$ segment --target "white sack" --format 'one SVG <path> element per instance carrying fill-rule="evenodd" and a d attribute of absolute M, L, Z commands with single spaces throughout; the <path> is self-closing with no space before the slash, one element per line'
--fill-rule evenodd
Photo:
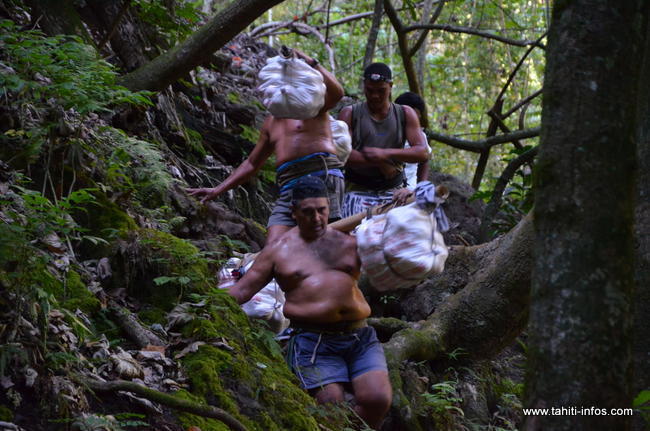
<path fill-rule="evenodd" d="M 289 325 L 289 320 L 285 318 L 282 311 L 285 301 L 284 293 L 278 285 L 276 281 L 272 280 L 246 303 L 242 304 L 242 309 L 249 317 L 261 319 L 269 322 L 269 326 L 277 332 L 280 332 Z M 218 278 L 218 288 L 231 288 L 237 281 L 237 277 L 233 275 L 232 271 L 238 269 L 241 263 L 241 259 L 237 258 L 230 258 L 220 270 Z M 246 265 L 242 270 L 247 271 L 252 266 L 254 260 Z"/>
<path fill-rule="evenodd" d="M 332 139 L 336 150 L 336 154 L 341 161 L 345 164 L 352 150 L 351 141 L 351 136 L 349 132 L 348 125 L 343 121 L 337 120 L 330 116 L 330 126 L 332 134 Z"/>
<path fill-rule="evenodd" d="M 366 219 L 356 230 L 358 249 L 362 264 L 362 269 L 367 275 L 373 287 L 380 291 L 411 287 L 418 283 L 431 274 L 442 272 L 448 253 L 444 240 L 437 228 L 435 216 L 431 213 L 418 207 L 416 202 L 408 205 L 392 209 L 389 213 Z"/>
<path fill-rule="evenodd" d="M 277 56 L 267 60 L 267 64 L 259 71 L 259 78 L 261 83 L 258 88 L 263 94 L 263 103 L 275 118 L 309 119 L 315 117 L 323 107 L 326 88 L 321 74 L 302 60 L 295 58 L 285 58 Z"/>

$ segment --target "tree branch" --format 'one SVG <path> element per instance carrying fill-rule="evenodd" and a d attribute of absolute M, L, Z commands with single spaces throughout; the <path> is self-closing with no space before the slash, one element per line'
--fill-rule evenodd
<path fill-rule="evenodd" d="M 384 0 L 384 8 L 391 24 L 395 30 L 398 40 L 398 45 L 408 82 L 409 90 L 417 94 L 421 95 L 420 85 L 418 81 L 413 63 L 413 57 L 409 55 L 410 51 L 406 32 L 404 32 L 404 26 L 390 0 Z M 424 128 L 428 126 L 427 116 L 424 114 L 421 122 Z"/>
<path fill-rule="evenodd" d="M 423 29 L 417 40 L 411 49 L 409 55 L 414 56 L 420 48 L 426 39 L 430 29 Z M 434 24 L 437 20 L 441 13 L 446 0 L 440 0 L 436 9 L 429 20 L 428 24 Z"/>
<path fill-rule="evenodd" d="M 531 45 L 545 49 L 544 45 L 536 41 L 526 40 L 518 40 L 509 38 L 486 31 L 474 28 L 461 26 L 456 26 L 445 24 L 417 24 L 402 28 L 403 33 L 408 33 L 420 29 L 440 30 L 455 33 L 462 33 L 469 34 L 499 41 L 506 44 L 525 47 Z"/>
<path fill-rule="evenodd" d="M 282 0 L 239 0 L 231 3 L 207 23 L 184 41 L 165 53 L 159 56 L 150 62 L 121 78 L 118 83 L 132 90 L 160 90 L 168 86 L 199 65 L 210 55 L 230 40 L 263 13 L 275 5 L 282 2 Z"/>
<path fill-rule="evenodd" d="M 447 135 L 442 134 L 428 130 L 425 131 L 428 138 L 448 145 L 460 149 L 478 153 L 495 145 L 539 136 L 540 132 L 540 127 L 530 128 L 532 129 L 518 130 L 511 133 L 494 136 L 480 140 L 472 141 Z"/>
<path fill-rule="evenodd" d="M 375 0 L 374 10 L 373 14 L 373 18 L 370 29 L 368 35 L 364 56 L 363 63 L 363 68 L 367 67 L 371 63 L 374 56 L 376 45 L 377 38 L 381 23 L 381 19 L 383 14 L 383 0 Z M 361 77 L 361 83 L 363 80 Z"/>
<path fill-rule="evenodd" d="M 540 36 L 535 42 L 535 44 L 531 45 L 524 54 L 510 74 L 507 80 L 499 94 L 496 99 L 495 106 L 502 98 L 510 84 L 514 78 L 517 72 L 521 67 L 526 58 L 529 56 L 532 51 L 541 41 L 548 33 L 546 32 Z"/>
<path fill-rule="evenodd" d="M 73 378 L 95 392 L 111 392 L 124 391 L 134 393 L 151 401 L 165 405 L 174 409 L 183 411 L 200 416 L 219 420 L 228 426 L 231 430 L 238 431 L 248 431 L 245 426 L 226 411 L 213 406 L 199 404 L 194 402 L 178 398 L 172 395 L 148 388 L 133 382 L 120 380 L 103 382 L 77 375 Z"/>
<path fill-rule="evenodd" d="M 542 89 L 537 90 L 537 91 L 523 99 L 513 106 L 512 108 L 502 115 L 502 118 L 505 119 L 507 118 L 523 106 L 527 104 L 542 93 Z"/>
<path fill-rule="evenodd" d="M 512 179 L 519 168 L 524 164 L 532 162 L 538 152 L 538 145 L 521 154 L 517 157 L 509 162 L 497 181 L 491 196 L 490 200 L 485 209 L 483 214 L 479 231 L 479 238 L 481 242 L 489 241 L 489 228 L 491 227 L 492 221 L 501 206 L 503 193 L 508 183 Z"/>

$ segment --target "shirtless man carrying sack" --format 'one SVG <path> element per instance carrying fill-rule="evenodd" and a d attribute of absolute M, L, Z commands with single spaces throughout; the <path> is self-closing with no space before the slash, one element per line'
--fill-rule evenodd
<path fill-rule="evenodd" d="M 356 401 L 355 410 L 371 427 L 378 429 L 391 404 L 392 394 L 383 349 L 372 327 L 367 326 L 366 319 L 370 314 L 370 307 L 356 284 L 360 274 L 360 261 L 357 251 L 355 238 L 328 227 L 329 208 L 328 191 L 323 181 L 316 177 L 303 177 L 298 180 L 292 191 L 292 215 L 298 225 L 264 248 L 251 268 L 229 291 L 239 304 L 246 302 L 274 277 L 285 294 L 284 315 L 291 319 L 292 335 L 288 347 L 288 363 L 300 380 L 303 388 L 309 391 L 319 403 L 344 401 L 343 385 L 350 384 Z"/>
<path fill-rule="evenodd" d="M 280 196 L 276 203 L 268 222 L 268 234 L 266 243 L 270 244 L 283 233 L 289 230 L 295 223 L 291 216 L 290 194 L 294 181 L 304 175 L 317 175 L 324 179 L 328 188 L 331 205 L 331 216 L 333 220 L 340 218 L 340 208 L 344 194 L 343 165 L 336 155 L 336 150 L 332 138 L 328 113 L 344 95 L 343 88 L 333 75 L 320 65 L 318 61 L 295 49 L 294 54 L 319 72 L 323 77 L 326 88 L 324 105 L 315 117 L 304 120 L 285 118 L 276 118 L 272 115 L 268 115 L 263 124 L 257 144 L 246 160 L 227 178 L 215 188 L 191 188 L 187 190 L 190 195 L 201 198 L 201 204 L 211 200 L 249 180 L 261 169 L 265 161 L 275 152 L 276 158 L 277 181 L 280 188 Z"/>

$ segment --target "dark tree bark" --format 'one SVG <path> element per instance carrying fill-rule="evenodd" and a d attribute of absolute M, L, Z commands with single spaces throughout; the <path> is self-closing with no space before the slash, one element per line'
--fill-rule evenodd
<path fill-rule="evenodd" d="M 637 189 L 637 198 L 635 224 L 636 245 L 635 270 L 636 289 L 634 299 L 634 330 L 633 334 L 634 380 L 633 395 L 637 394 L 642 390 L 650 390 L 650 250 L 650 79 L 640 79 L 637 103 L 638 107 L 637 120 L 637 158 L 638 162 Z M 641 76 L 646 77 L 650 76 L 650 26 L 646 21 L 646 29 L 645 50 L 642 63 Z M 647 429 L 648 425 L 640 415 L 636 414 L 633 420 L 633 430 L 640 431 Z"/>
<path fill-rule="evenodd" d="M 635 99 L 637 84 L 642 18 L 639 0 L 577 0 L 570 2 L 557 2 L 554 9 L 547 50 L 547 63 L 544 87 L 541 142 L 537 165 L 535 215 L 535 260 L 531 298 L 530 338 L 526 405 L 533 408 L 590 407 L 605 409 L 629 407 L 631 402 L 631 299 L 633 284 L 633 230 L 635 150 L 634 139 Z M 526 418 L 524 429 L 531 431 L 629 430 L 630 417 L 609 415 L 539 415 Z"/>
<path fill-rule="evenodd" d="M 81 19 L 74 6 L 73 2 L 63 2 L 56 0 L 28 0 L 26 3 L 31 7 L 33 21 L 38 22 L 45 33 L 52 36 L 61 34 L 76 35 L 82 38 L 86 43 L 93 44 L 93 40 L 86 30 Z"/>
<path fill-rule="evenodd" d="M 85 20 L 96 29 L 101 40 L 99 48 L 102 52 L 102 43 L 109 43 L 111 49 L 121 61 L 125 72 L 130 72 L 147 63 L 152 55 L 147 55 L 146 47 L 150 44 L 144 35 L 141 27 L 133 17 L 131 1 L 126 0 L 115 2 L 109 2 L 101 0 L 89 0 L 81 10 Z"/>
<path fill-rule="evenodd" d="M 365 69 L 368 65 L 372 63 L 374 56 L 376 45 L 377 38 L 379 31 L 383 14 L 383 0 L 375 0 L 375 4 L 374 8 L 373 17 L 371 25 L 369 32 L 365 50 L 363 64 L 363 69 Z M 363 79 L 359 80 L 362 84 Z"/>
<path fill-rule="evenodd" d="M 282 2 L 282 0 L 238 0 L 232 2 L 217 14 L 214 18 L 184 41 L 140 68 L 124 76 L 121 80 L 121 84 L 132 90 L 160 90 L 169 85 L 202 63 L 215 51 L 241 31 L 258 17 L 271 7 Z"/>

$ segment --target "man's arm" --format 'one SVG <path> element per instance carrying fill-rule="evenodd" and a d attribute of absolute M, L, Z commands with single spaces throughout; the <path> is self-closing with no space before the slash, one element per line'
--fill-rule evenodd
<path fill-rule="evenodd" d="M 391 148 L 385 149 L 369 147 L 362 150 L 363 154 L 367 160 L 377 163 L 395 161 L 410 163 L 418 163 L 428 160 L 428 152 L 426 148 L 426 142 L 421 132 L 419 120 L 416 113 L 410 106 L 403 106 L 405 116 L 406 138 L 409 142 L 411 148 L 403 148 L 395 149 Z"/>
<path fill-rule="evenodd" d="M 417 115 L 413 109 L 407 106 L 404 106 L 406 137 L 412 148 L 404 149 L 385 149 L 372 147 L 364 148 L 360 151 L 353 149 L 347 163 L 352 166 L 367 166 L 388 167 L 393 166 L 393 161 L 397 161 L 411 163 L 423 162 L 428 160 L 428 153 L 426 147 L 426 141 L 421 132 L 420 125 Z M 338 119 L 346 122 L 351 131 L 354 147 L 354 135 L 351 122 L 352 107 L 345 107 L 340 111 Z"/>
<path fill-rule="evenodd" d="M 190 188 L 186 189 L 189 195 L 201 198 L 201 204 L 213 199 L 220 195 L 246 182 L 257 173 L 273 152 L 274 148 L 270 140 L 270 135 L 269 130 L 272 117 L 268 115 L 260 132 L 260 136 L 255 147 L 246 160 L 237 168 L 221 183 L 217 187 L 211 188 Z"/>
<path fill-rule="evenodd" d="M 323 77 L 325 86 L 326 86 L 325 101 L 323 108 L 319 112 L 318 116 L 326 112 L 335 107 L 338 102 L 344 95 L 344 90 L 342 86 L 331 72 L 326 69 L 312 57 L 308 56 L 298 49 L 293 49 L 297 57 L 302 59 L 320 73 Z"/>
<path fill-rule="evenodd" d="M 418 182 L 427 181 L 429 178 L 430 167 L 429 160 L 427 160 L 419 163 L 418 162 L 417 173 L 416 177 Z M 431 152 L 432 152 L 425 134 L 421 132 L 429 158 L 431 157 Z"/>
<path fill-rule="evenodd" d="M 273 255 L 272 246 L 266 246 L 256 258 L 252 266 L 237 283 L 228 290 L 229 294 L 234 297 L 238 304 L 242 304 L 248 301 L 258 292 L 272 280 L 273 276 Z"/>
<path fill-rule="evenodd" d="M 352 166 L 366 165 L 367 167 L 368 162 L 360 151 L 354 149 L 356 142 L 353 140 L 355 139 L 354 132 L 352 125 L 352 106 L 347 106 L 340 110 L 338 117 L 338 120 L 344 121 L 348 126 L 352 140 L 352 146 L 353 148 L 346 163 Z"/>

